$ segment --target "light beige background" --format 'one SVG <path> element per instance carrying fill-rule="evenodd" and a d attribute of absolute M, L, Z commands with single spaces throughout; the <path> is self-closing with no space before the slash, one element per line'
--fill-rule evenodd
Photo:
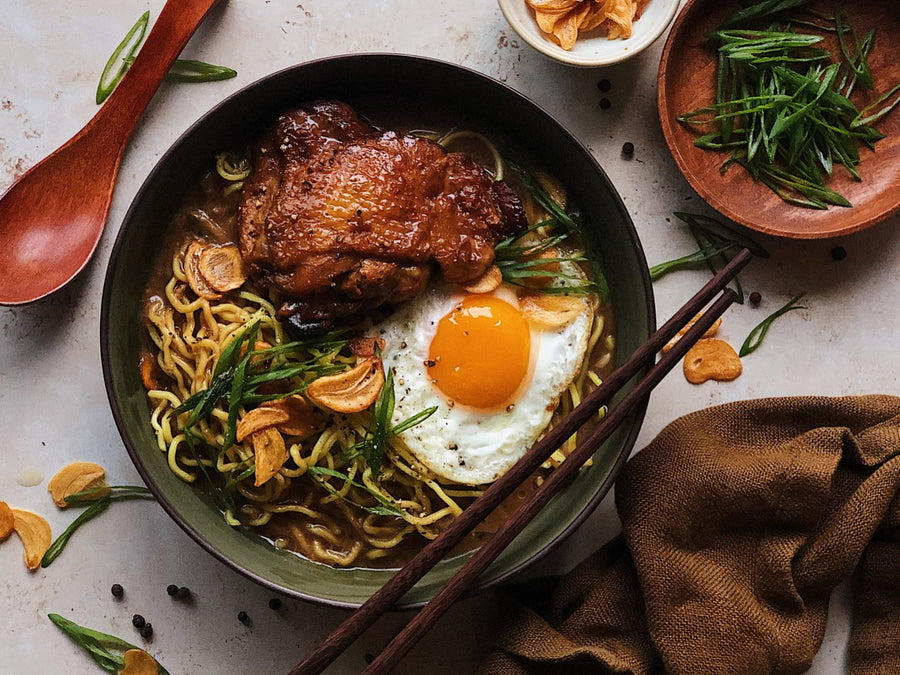
<path fill-rule="evenodd" d="M 671 215 L 675 210 L 704 210 L 704 205 L 680 176 L 664 144 L 657 117 L 655 79 L 662 41 L 624 64 L 602 70 L 580 70 L 553 63 L 518 41 L 491 0 L 370 0 L 228 0 L 215 9 L 183 55 L 235 67 L 238 78 L 220 83 L 163 86 L 150 105 L 124 157 L 108 228 L 92 263 L 76 283 L 51 299 L 30 307 L 0 311 L 0 500 L 48 514 L 55 533 L 61 531 L 73 516 L 54 512 L 45 491 L 46 479 L 69 460 L 92 460 L 104 465 L 115 484 L 138 481 L 114 427 L 102 383 L 98 339 L 102 280 L 111 244 L 132 197 L 160 155 L 202 113 L 235 90 L 274 70 L 319 57 L 349 52 L 394 51 L 436 57 L 485 72 L 533 98 L 584 141 L 605 167 L 634 219 L 651 264 L 690 253 L 694 243 Z M 156 627 L 152 650 L 172 673 L 282 673 L 346 616 L 345 612 L 287 600 L 278 614 L 266 608 L 272 594 L 225 568 L 200 549 L 153 503 L 120 504 L 81 531 L 50 570 L 26 573 L 15 537 L 0 547 L 0 672 L 13 674 L 101 672 L 45 618 L 49 611 L 140 643 L 129 619 L 142 612 Z M 762 308 L 736 307 L 727 313 L 722 334 L 736 347 L 763 316 L 800 291 L 807 291 L 808 311 L 790 313 L 775 325 L 762 349 L 746 359 L 744 376 L 732 383 L 691 386 L 676 371 L 654 392 L 638 449 L 678 415 L 724 401 L 769 395 L 898 393 L 900 274 L 900 218 L 896 218 L 842 241 L 796 242 L 763 239 L 773 258 L 755 263 L 743 276 L 746 288 L 763 293 Z M 96 110 L 93 91 L 108 55 L 143 10 L 157 16 L 163 0 L 81 0 L 63 3 L 46 0 L 5 0 L 0 25 L 0 189 L 78 130 Z M 492 592 L 459 603 L 405 661 L 399 673 L 470 673 L 493 636 L 504 609 Z M 532 573 L 564 571 L 614 534 L 619 526 L 609 497 L 579 531 Z M 411 616 L 403 613 L 386 617 L 344 656 L 330 672 L 355 674 Z M 849 591 L 841 588 L 827 637 L 812 673 L 843 673 Z M 655 285 L 659 316 L 663 320 L 709 276 L 699 270 L 666 277 Z M 173 603 L 164 590 L 170 582 L 190 586 L 196 594 L 193 605 Z M 30 466 L 46 477 L 39 487 L 23 488 L 15 479 Z M 597 81 L 611 80 L 610 109 L 600 110 Z M 125 600 L 115 604 L 108 591 L 114 581 L 125 585 Z M 845 246 L 849 258 L 836 264 L 828 253 L 836 243 Z M 635 143 L 635 157 L 627 162 L 619 153 L 625 140 Z M 251 629 L 234 618 L 241 609 L 251 614 Z"/>

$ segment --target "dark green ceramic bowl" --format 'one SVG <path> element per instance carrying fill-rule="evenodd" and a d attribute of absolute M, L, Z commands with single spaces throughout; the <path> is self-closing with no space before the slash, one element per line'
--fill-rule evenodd
<path fill-rule="evenodd" d="M 539 107 L 508 87 L 479 73 L 438 61 L 387 53 L 330 58 L 293 67 L 262 79 L 223 101 L 191 127 L 162 158 L 141 188 L 127 214 L 111 255 L 102 300 L 101 343 L 104 378 L 117 426 L 136 468 L 164 508 L 201 546 L 229 566 L 264 585 L 291 596 L 337 606 L 354 607 L 366 600 L 391 574 L 390 570 L 334 569 L 279 550 L 247 529 L 229 527 L 204 491 L 184 483 L 168 469 L 165 454 L 158 450 L 149 421 L 150 407 L 141 384 L 138 367 L 142 330 L 141 301 L 163 233 L 187 188 L 211 162 L 212 156 L 255 132 L 286 107 L 326 96 L 346 100 L 375 122 L 404 119 L 421 129 L 437 119 L 494 131 L 532 154 L 535 160 L 565 183 L 591 229 L 594 250 L 607 274 L 617 319 L 617 357 L 620 362 L 645 340 L 656 324 L 649 276 L 637 234 L 618 194 L 586 148 Z M 631 417 L 597 453 L 591 466 L 546 508 L 482 576 L 478 588 L 494 585 L 542 557 L 583 521 L 607 491 L 635 441 L 643 415 L 643 410 Z M 404 607 L 425 603 L 465 561 L 465 556 L 443 561 L 403 598 Z"/>

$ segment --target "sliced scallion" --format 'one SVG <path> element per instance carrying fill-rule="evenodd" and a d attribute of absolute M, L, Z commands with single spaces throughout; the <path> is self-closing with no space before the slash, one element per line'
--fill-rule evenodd
<path fill-rule="evenodd" d="M 189 83 L 219 81 L 236 77 L 237 72 L 229 67 L 193 60 L 177 59 L 166 75 L 167 81 Z"/>
<path fill-rule="evenodd" d="M 96 94 L 96 103 L 101 104 L 108 98 L 124 75 L 134 62 L 137 51 L 144 40 L 149 22 L 150 13 L 146 10 L 132 27 L 109 58 L 101 75 Z M 164 77 L 167 81 L 189 83 L 217 81 L 233 78 L 237 75 L 236 71 L 225 66 L 216 65 L 196 60 L 177 59 Z"/>
<path fill-rule="evenodd" d="M 363 510 L 376 515 L 402 517 L 403 511 L 387 499 L 382 494 L 366 485 L 353 480 L 348 476 L 336 470 L 327 467 L 311 466 L 307 468 L 307 473 L 332 495 L 341 499 Z M 379 502 L 380 506 L 367 506 L 350 501 L 326 481 L 325 477 L 336 478 L 363 490 L 371 495 Z"/>
<path fill-rule="evenodd" d="M 808 307 L 796 305 L 805 293 L 800 293 L 789 301 L 783 306 L 768 316 L 756 326 L 751 331 L 743 343 L 739 351 L 739 356 L 743 357 L 751 353 L 757 349 L 763 341 L 770 327 L 776 319 L 790 311 L 805 309 Z"/>
<path fill-rule="evenodd" d="M 130 66 L 129 59 L 133 61 L 134 56 L 144 39 L 149 22 L 150 10 L 142 14 L 110 56 L 101 74 L 96 93 L 96 103 L 101 104 L 111 94 Z"/>
<path fill-rule="evenodd" d="M 860 112 L 849 98 L 857 84 L 871 90 L 874 82 L 868 59 L 875 45 L 875 29 L 860 38 L 841 10 L 830 18 L 805 8 L 805 12 L 823 20 L 822 24 L 780 16 L 764 29 L 757 29 L 760 20 L 806 4 L 801 0 L 765 0 L 747 5 L 706 36 L 717 44 L 716 87 L 715 103 L 678 115 L 680 123 L 701 128 L 695 146 L 715 150 L 728 149 L 732 152 L 719 169 L 723 173 L 736 164 L 787 202 L 809 208 L 850 207 L 850 201 L 824 184 L 836 165 L 843 166 L 854 180 L 862 179 L 857 167 L 860 161 L 859 145 L 871 148 L 883 135 L 869 125 L 879 120 L 900 102 L 900 83 Z M 838 47 L 833 54 L 822 47 L 825 32 L 834 33 Z M 793 31 L 789 26 L 800 23 L 806 32 Z M 817 28 L 817 34 L 809 34 L 808 28 Z"/>
<path fill-rule="evenodd" d="M 46 568 L 59 556 L 72 536 L 82 525 L 100 515 L 114 502 L 141 499 L 153 500 L 154 496 L 148 489 L 140 486 L 98 486 L 66 497 L 66 502 L 71 505 L 79 505 L 90 504 L 52 543 L 45 553 L 41 561 L 41 567 Z"/>
<path fill-rule="evenodd" d="M 717 246 L 704 247 L 690 254 L 652 266 L 649 270 L 651 280 L 654 281 L 671 272 L 684 269 L 692 269 L 707 262 L 712 258 L 716 257 L 729 250 L 736 250 L 736 246 L 731 243 L 727 243 Z"/>
<path fill-rule="evenodd" d="M 81 626 L 55 613 L 49 613 L 48 618 L 79 646 L 103 669 L 112 673 L 119 673 L 125 666 L 123 655 L 125 651 L 141 649 L 139 647 L 117 637 Z M 157 662 L 160 675 L 170 675 L 163 666 Z"/>

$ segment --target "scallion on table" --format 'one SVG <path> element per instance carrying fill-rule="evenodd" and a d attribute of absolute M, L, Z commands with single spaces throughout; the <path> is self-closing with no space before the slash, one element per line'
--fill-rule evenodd
<path fill-rule="evenodd" d="M 783 306 L 768 316 L 761 322 L 751 330 L 741 347 L 738 356 L 743 357 L 755 351 L 762 343 L 769 329 L 776 319 L 790 311 L 805 309 L 808 307 L 797 305 L 804 295 L 804 293 L 800 293 L 789 301 Z"/>
<path fill-rule="evenodd" d="M 102 104 L 111 94 L 135 60 L 135 56 L 145 37 L 151 14 L 147 11 L 142 14 L 110 56 L 101 74 L 96 93 L 96 104 Z M 230 68 L 201 61 L 178 59 L 164 77 L 167 81 L 190 83 L 217 81 L 235 77 L 238 73 Z"/>

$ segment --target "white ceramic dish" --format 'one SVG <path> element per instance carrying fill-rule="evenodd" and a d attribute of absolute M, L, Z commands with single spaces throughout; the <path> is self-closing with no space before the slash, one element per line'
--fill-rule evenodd
<path fill-rule="evenodd" d="M 568 51 L 563 49 L 539 28 L 532 9 L 522 0 L 498 0 L 499 6 L 506 20 L 518 35 L 531 46 L 550 58 L 569 65 L 584 67 L 597 67 L 613 64 L 627 59 L 643 50 L 660 37 L 676 15 L 680 4 L 679 0 L 650 0 L 639 19 L 634 22 L 631 38 L 610 40 L 602 31 L 596 30 L 579 37 L 573 49 Z"/>

